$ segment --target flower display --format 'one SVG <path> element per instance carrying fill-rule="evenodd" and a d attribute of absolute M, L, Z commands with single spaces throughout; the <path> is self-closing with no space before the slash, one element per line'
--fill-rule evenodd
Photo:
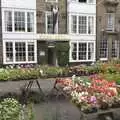
<path fill-rule="evenodd" d="M 116 87 L 116 83 L 113 81 L 108 81 L 104 79 L 97 75 L 93 75 L 88 78 L 90 79 L 84 79 L 80 77 L 73 76 L 72 78 L 61 78 L 56 80 L 56 87 L 58 88 L 62 88 L 62 90 L 68 94 L 71 98 L 72 101 L 78 106 L 80 110 L 86 113 L 93 112 L 97 112 L 97 110 L 103 109 L 107 109 L 116 106 L 120 106 L 120 99 L 119 94 Z"/>

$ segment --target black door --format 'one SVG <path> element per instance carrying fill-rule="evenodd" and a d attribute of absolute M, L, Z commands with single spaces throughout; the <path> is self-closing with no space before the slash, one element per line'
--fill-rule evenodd
<path fill-rule="evenodd" d="M 54 65 L 54 48 L 48 48 L 48 64 L 50 65 Z"/>

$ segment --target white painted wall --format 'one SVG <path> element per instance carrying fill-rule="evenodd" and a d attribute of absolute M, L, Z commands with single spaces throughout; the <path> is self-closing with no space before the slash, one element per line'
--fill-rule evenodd
<path fill-rule="evenodd" d="M 68 13 L 78 13 L 91 14 L 96 14 L 96 4 L 88 4 L 76 2 L 69 2 L 68 5 Z"/>
<path fill-rule="evenodd" d="M 23 63 L 37 63 L 37 45 L 36 34 L 37 36 L 36 31 L 36 0 L 1 0 L 2 17 L 2 28 L 3 44 L 3 62 L 4 64 Z M 5 42 L 13 42 L 14 45 L 16 41 L 17 42 L 25 42 L 27 45 L 27 42 L 34 42 L 35 47 L 34 51 L 35 49 L 35 61 L 31 62 L 27 61 L 23 62 L 15 62 L 15 60 L 11 63 L 6 63 L 6 58 L 5 53 L 6 55 L 5 48 Z M 4 11 L 10 11 L 12 12 L 13 20 L 14 18 L 14 12 L 16 11 L 25 12 L 25 15 L 27 15 L 27 12 L 34 12 L 34 32 L 27 32 L 27 28 L 25 32 L 17 32 L 13 30 L 12 32 L 6 32 L 5 29 L 5 25 L 4 23 L 5 19 L 4 15 Z M 13 29 L 14 27 L 14 20 L 13 22 Z M 25 18 L 27 22 L 27 17 L 25 17 Z M 15 56 L 15 52 L 14 50 L 14 55 L 12 56 Z M 26 23 L 25 26 L 27 25 Z"/>
<path fill-rule="evenodd" d="M 36 10 L 30 9 L 29 11 L 26 7 L 26 9 L 22 9 L 18 8 L 19 9 L 13 8 L 2 8 L 2 22 L 3 20 L 2 25 L 2 30 L 3 34 L 7 35 L 5 34 L 9 33 L 7 34 L 12 34 L 12 36 L 14 32 L 15 35 L 19 33 L 21 33 L 19 34 L 23 33 L 23 36 L 26 32 L 28 36 L 28 34 L 32 34 L 32 35 L 36 33 L 36 28 L 37 30 L 36 26 L 37 28 L 36 23 Z M 14 12 L 16 11 L 25 12 L 25 14 L 28 12 L 34 12 L 34 32 L 27 33 L 27 28 L 25 32 L 15 32 L 13 28 L 13 32 L 6 32 L 5 29 L 5 24 L 4 23 L 5 19 L 4 12 L 6 11 L 11 11 L 12 13 L 13 19 L 14 17 Z M 27 22 L 27 18 L 25 16 L 25 18 Z M 14 23 L 12 24 L 13 26 L 14 29 Z M 26 22 L 26 24 L 27 24 L 27 23 Z M 25 24 L 25 26 L 26 26 L 26 25 Z"/>
<path fill-rule="evenodd" d="M 70 37 L 71 42 L 72 40 L 75 41 L 95 41 L 96 39 L 96 35 L 69 35 Z"/>
<path fill-rule="evenodd" d="M 79 43 L 80 42 L 86 42 L 84 43 L 93 42 L 94 44 L 94 56 L 92 60 L 72 60 L 71 57 L 71 50 L 70 48 L 69 55 L 69 62 L 93 62 L 95 61 L 96 43 L 96 0 L 95 0 L 94 4 L 85 3 L 81 3 L 76 0 L 68 0 L 67 4 L 68 6 L 67 10 L 68 14 L 68 31 L 70 38 L 70 43 L 73 42 Z M 79 15 L 88 16 L 93 16 L 95 20 L 94 23 L 94 34 L 91 35 L 86 33 L 87 34 L 82 35 L 84 34 L 78 34 L 80 33 L 75 34 L 71 33 L 71 15 L 81 16 Z M 77 27 L 78 29 L 78 26 Z"/>
<path fill-rule="evenodd" d="M 36 9 L 36 0 L 1 0 L 2 4 L 1 2 L 1 7 L 5 7 L 16 8 L 23 8 L 32 9 Z"/>
<path fill-rule="evenodd" d="M 36 34 L 26 33 L 4 33 L 3 36 L 3 40 L 19 40 L 17 39 L 22 40 L 36 40 L 36 36 L 38 36 Z"/>

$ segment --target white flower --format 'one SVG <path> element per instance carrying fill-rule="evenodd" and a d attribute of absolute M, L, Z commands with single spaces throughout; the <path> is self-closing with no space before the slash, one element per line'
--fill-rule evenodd
<path fill-rule="evenodd" d="M 40 75 L 43 75 L 43 70 L 41 68 L 39 72 L 42 74 Z"/>
<path fill-rule="evenodd" d="M 72 80 L 75 80 L 75 77 L 77 76 L 73 75 L 72 78 Z"/>

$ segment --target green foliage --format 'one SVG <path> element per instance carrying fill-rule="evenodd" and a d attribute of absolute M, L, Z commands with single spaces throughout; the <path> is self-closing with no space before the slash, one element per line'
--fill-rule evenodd
<path fill-rule="evenodd" d="M 116 73 L 118 74 L 114 74 L 106 73 L 105 74 L 101 73 L 100 76 L 101 76 L 107 80 L 110 81 L 114 81 L 118 84 L 120 85 L 120 74 Z"/>
<path fill-rule="evenodd" d="M 34 119 L 33 106 L 32 104 L 29 104 L 27 109 L 28 113 L 28 120 L 34 120 Z"/>
<path fill-rule="evenodd" d="M 55 77 L 62 76 L 65 70 L 66 69 L 62 67 L 58 67 L 52 66 L 54 67 L 50 66 L 40 66 L 39 70 L 40 69 L 41 71 L 42 69 L 43 75 L 40 76 L 43 77 L 47 77 L 47 78 L 51 77 Z"/>
<path fill-rule="evenodd" d="M 11 98 L 7 98 L 3 100 L 0 102 L 0 120 L 34 120 L 34 117 L 33 108 L 32 104 L 28 104 L 28 105 L 24 107 L 15 99 Z"/>
<path fill-rule="evenodd" d="M 61 43 L 56 43 L 56 49 L 57 53 L 58 63 L 60 66 L 66 66 L 69 62 L 69 43 L 68 42 L 65 42 Z"/>
<path fill-rule="evenodd" d="M 0 104 L 0 120 L 19 120 L 21 110 L 21 106 L 18 101 L 14 100 L 16 99 L 9 98 L 7 98 L 3 100 Z"/>

